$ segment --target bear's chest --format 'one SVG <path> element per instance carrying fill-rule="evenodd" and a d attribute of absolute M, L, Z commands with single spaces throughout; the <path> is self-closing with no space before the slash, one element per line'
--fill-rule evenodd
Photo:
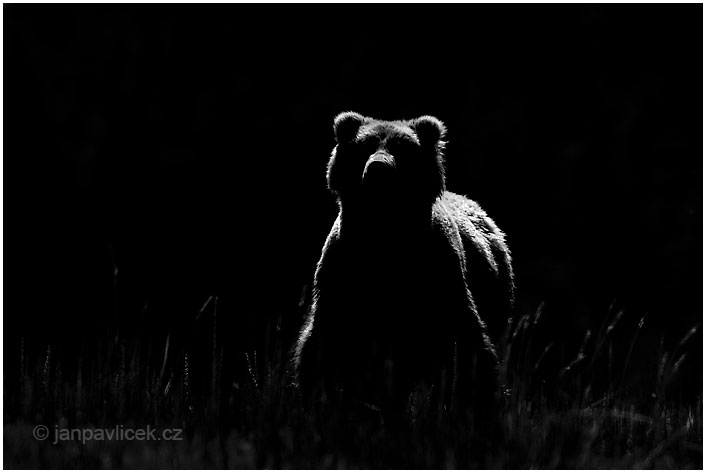
<path fill-rule="evenodd" d="M 402 290 L 408 291 L 417 286 L 424 286 L 429 283 L 430 277 L 434 270 L 430 252 L 425 248 L 411 248 L 399 246 L 392 248 L 385 245 L 378 247 L 364 246 L 350 253 L 343 266 L 346 275 L 344 279 L 351 287 L 376 293 L 393 294 L 397 291 Z"/>
<path fill-rule="evenodd" d="M 443 289 L 439 284 L 439 271 L 435 269 L 435 260 L 428 251 L 368 251 L 351 252 L 346 260 L 342 262 L 342 270 L 336 279 L 329 282 L 336 288 L 332 294 L 349 314 L 349 319 L 374 325 L 382 329 L 388 325 L 398 328 L 410 325 L 421 318 L 434 318 L 444 299 Z"/>

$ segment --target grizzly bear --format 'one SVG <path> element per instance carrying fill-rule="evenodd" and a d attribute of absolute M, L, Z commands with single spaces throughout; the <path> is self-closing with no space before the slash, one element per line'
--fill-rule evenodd
<path fill-rule="evenodd" d="M 497 335 L 510 315 L 514 287 L 510 253 L 503 233 L 475 201 L 445 190 L 444 141 L 446 129 L 441 121 L 429 115 L 406 121 L 382 121 L 346 111 L 334 119 L 335 146 L 328 164 L 327 184 L 338 200 L 339 213 L 325 243 L 314 276 L 311 307 L 293 352 L 295 379 L 310 403 L 318 393 L 334 390 L 375 409 L 407 409 L 406 403 L 415 389 L 434 394 L 438 406 L 485 407 L 495 399 L 497 356 L 486 325 Z"/>

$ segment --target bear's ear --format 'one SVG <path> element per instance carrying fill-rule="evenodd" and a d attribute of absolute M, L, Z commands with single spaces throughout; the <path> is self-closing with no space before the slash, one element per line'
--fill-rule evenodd
<path fill-rule="evenodd" d="M 440 120 L 432 116 L 427 116 L 427 115 L 418 118 L 412 121 L 411 126 L 417 135 L 421 145 L 423 146 L 430 145 L 435 145 L 442 139 L 443 139 L 446 133 L 446 127 Z"/>
<path fill-rule="evenodd" d="M 365 120 L 363 116 L 355 112 L 341 112 L 334 120 L 334 131 L 336 139 L 338 143 L 349 143 L 354 140 L 360 127 Z"/>

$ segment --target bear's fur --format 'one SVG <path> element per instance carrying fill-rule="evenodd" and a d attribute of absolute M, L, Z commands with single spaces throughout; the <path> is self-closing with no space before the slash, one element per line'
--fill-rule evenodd
<path fill-rule="evenodd" d="M 496 389 L 497 356 L 482 318 L 496 334 L 503 328 L 509 315 L 514 292 L 510 254 L 503 233 L 474 201 L 445 190 L 444 146 L 445 128 L 441 121 L 428 115 L 410 121 L 381 121 L 347 111 L 335 117 L 334 130 L 337 144 L 328 163 L 327 184 L 337 198 L 340 210 L 322 250 L 314 278 L 311 307 L 294 351 L 295 377 L 307 398 L 320 389 L 337 389 L 350 398 L 370 405 L 403 407 L 412 391 L 422 388 L 436 394 L 437 402 L 466 405 L 490 403 Z"/>

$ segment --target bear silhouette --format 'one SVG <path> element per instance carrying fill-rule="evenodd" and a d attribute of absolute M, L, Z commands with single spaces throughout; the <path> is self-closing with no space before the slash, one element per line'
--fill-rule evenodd
<path fill-rule="evenodd" d="M 326 240 L 314 277 L 311 306 L 292 356 L 296 380 L 308 402 L 315 401 L 318 394 L 336 391 L 350 399 L 381 409 L 403 411 L 416 390 L 432 395 L 437 405 L 487 408 L 497 397 L 497 356 L 486 326 L 495 335 L 502 330 L 510 314 L 514 288 L 510 253 L 502 232 L 475 201 L 445 190 L 444 143 L 446 128 L 440 120 L 429 115 L 406 121 L 382 121 L 348 111 L 335 117 L 334 125 L 336 144 L 328 164 L 327 184 L 338 200 L 339 213 Z"/>

